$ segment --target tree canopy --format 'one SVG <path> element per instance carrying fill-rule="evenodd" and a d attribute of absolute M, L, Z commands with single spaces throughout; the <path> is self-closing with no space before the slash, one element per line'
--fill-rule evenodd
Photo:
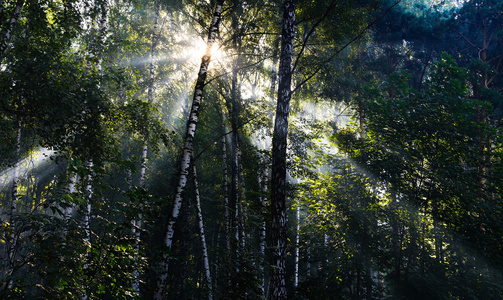
<path fill-rule="evenodd" d="M 503 2 L 494 0 L 437 1 L 343 0 L 261 0 L 155 1 L 135 0 L 0 0 L 0 299 L 503 299 L 503 198 L 503 135 L 501 131 L 503 114 Z"/>

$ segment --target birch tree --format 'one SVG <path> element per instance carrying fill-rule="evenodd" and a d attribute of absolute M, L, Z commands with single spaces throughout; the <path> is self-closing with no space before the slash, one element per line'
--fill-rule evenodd
<path fill-rule="evenodd" d="M 203 255 L 204 270 L 206 282 L 208 290 L 208 299 L 213 300 L 213 289 L 210 268 L 206 239 L 205 230 L 202 213 L 201 206 L 199 187 L 199 183 L 197 177 L 197 170 L 194 161 L 193 163 L 193 177 L 195 193 L 195 203 L 198 223 Z"/>
<path fill-rule="evenodd" d="M 216 39 L 220 24 L 223 5 L 224 0 L 217 0 L 212 20 L 208 29 L 208 33 L 206 51 L 202 58 L 194 92 L 192 104 L 186 130 L 185 140 L 183 148 L 182 160 L 179 174 L 180 174 L 176 191 L 172 213 L 169 219 L 164 239 L 164 243 L 167 248 L 171 250 L 172 241 L 175 228 L 174 227 L 180 211 L 190 168 L 191 158 L 193 154 L 193 142 L 198 122 L 204 87 L 209 65 L 211 58 L 211 50 Z M 162 265 L 155 298 L 159 300 L 163 298 L 166 283 L 168 268 L 168 255 L 163 253 Z"/>

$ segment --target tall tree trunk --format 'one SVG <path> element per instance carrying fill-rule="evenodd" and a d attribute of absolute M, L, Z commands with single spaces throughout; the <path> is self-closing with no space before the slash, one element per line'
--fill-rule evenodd
<path fill-rule="evenodd" d="M 20 119 L 18 122 L 18 128 L 16 136 L 15 155 L 15 159 L 16 161 L 14 167 L 12 180 L 11 203 L 10 214 L 11 212 L 11 224 L 13 227 L 12 216 L 16 210 L 18 194 L 19 169 L 20 161 L 21 139 L 22 125 Z"/>
<path fill-rule="evenodd" d="M 202 246 L 204 267 L 205 271 L 205 277 L 208 288 L 208 299 L 213 300 L 213 292 L 211 276 L 207 247 L 203 219 L 200 202 L 200 197 L 199 188 L 195 163 L 193 163 L 193 179 L 195 191 L 195 201 L 197 214 L 197 218 L 199 226 L 200 235 Z"/>
<path fill-rule="evenodd" d="M 372 286 L 373 288 L 372 274 L 371 255 L 372 251 L 370 242 L 371 236 L 369 233 L 369 223 L 367 219 L 364 220 L 363 238 L 364 260 L 365 274 L 365 278 L 366 300 L 372 300 Z"/>
<path fill-rule="evenodd" d="M 266 221 L 265 217 L 266 215 L 267 195 L 268 173 L 268 168 L 266 167 L 263 172 L 263 174 L 258 174 L 259 185 L 261 188 L 261 195 L 260 200 L 262 221 L 259 239 L 259 251 L 260 255 L 259 258 L 260 280 L 260 288 L 262 292 L 262 295 L 266 296 L 265 289 L 265 273 L 264 268 L 265 258 L 266 236 Z"/>
<path fill-rule="evenodd" d="M 158 23 L 160 11 L 160 1 L 158 0 L 154 2 L 155 9 L 153 30 L 151 44 L 149 75 L 149 79 L 147 95 L 147 100 L 150 105 L 153 101 L 153 92 L 155 73 L 155 54 L 158 38 Z M 139 185 L 141 188 L 145 188 L 147 162 L 148 148 L 148 133 L 142 149 L 142 155 L 141 164 Z M 142 220 L 142 215 L 140 212 L 137 217 L 133 222 L 133 231 L 136 241 L 134 247 L 135 252 L 139 253 L 139 243 L 141 238 Z M 132 287 L 136 294 L 140 295 L 140 285 L 139 270 L 135 269 L 133 273 L 134 278 L 132 283 Z"/>
<path fill-rule="evenodd" d="M 11 200 L 9 212 L 9 219 L 10 229 L 12 233 L 10 235 L 9 240 L 6 244 L 7 255 L 9 268 L 9 276 L 12 276 L 14 273 L 14 268 L 15 254 L 16 252 L 18 235 L 16 233 L 16 223 L 15 216 L 17 209 L 18 188 L 19 174 L 19 168 L 21 157 L 20 153 L 21 149 L 21 142 L 22 124 L 20 119 L 18 122 L 18 128 L 16 136 L 15 155 L 15 159 L 16 161 L 13 170 L 12 186 L 11 195 Z M 7 285 L 9 289 L 11 288 L 13 283 L 12 279 L 9 279 Z"/>
<path fill-rule="evenodd" d="M 285 0 L 284 4 L 279 74 L 278 95 L 275 124 L 272 142 L 272 166 L 271 189 L 271 219 L 272 223 L 271 232 L 272 238 L 271 245 L 272 249 L 271 262 L 271 274 L 270 299 L 287 299 L 286 286 L 286 257 L 287 235 L 286 204 L 286 160 L 288 127 L 289 107 L 291 96 L 291 88 L 293 49 L 295 18 L 295 5 L 293 0 Z"/>
<path fill-rule="evenodd" d="M 391 216 L 392 240 L 392 250 L 394 258 L 394 277 L 397 291 L 399 292 L 401 287 L 400 285 L 401 281 L 401 258 L 402 254 L 401 253 L 400 226 L 398 217 L 400 212 L 397 206 L 397 199 L 396 191 L 391 187 L 391 207 L 392 209 Z"/>
<path fill-rule="evenodd" d="M 247 205 L 245 193 L 246 192 L 245 183 L 244 170 L 243 170 L 241 154 L 242 154 L 240 145 L 238 139 L 237 144 L 237 148 L 238 170 L 238 183 L 240 198 L 239 196 L 240 220 L 239 218 L 241 241 L 241 247 L 244 249 L 246 245 L 246 233 L 247 213 L 248 215 L 247 209 Z"/>
<path fill-rule="evenodd" d="M 229 207 L 228 186 L 228 179 L 227 156 L 227 143 L 226 138 L 224 135 L 222 138 L 222 152 L 223 174 L 223 180 L 222 184 L 224 203 L 224 216 L 225 236 L 226 248 L 227 254 L 227 258 L 230 254 L 230 231 L 231 233 L 230 227 L 231 223 L 230 222 L 230 211 Z"/>
<path fill-rule="evenodd" d="M 300 241 L 300 206 L 298 203 L 296 206 L 296 228 L 295 249 L 295 262 L 294 287 L 296 288 L 298 287 L 299 279 L 299 261 L 300 251 L 299 247 Z"/>
<path fill-rule="evenodd" d="M 240 56 L 240 48 L 241 38 L 238 32 L 238 10 L 239 1 L 233 0 L 232 25 L 234 30 L 233 45 L 236 55 L 232 65 L 231 84 L 231 89 L 229 102 L 228 104 L 232 131 L 231 138 L 231 209 L 235 212 L 231 219 L 232 229 L 236 231 L 234 233 L 235 239 L 231 245 L 233 252 L 238 251 L 239 239 L 242 227 L 242 223 L 239 218 L 241 205 L 240 201 L 239 192 L 240 183 L 239 178 L 239 141 L 238 128 L 239 130 L 238 120 L 240 112 L 239 104 L 239 87 L 238 83 Z"/>
<path fill-rule="evenodd" d="M 230 205 L 232 214 L 231 217 L 231 221 L 232 239 L 231 248 L 233 252 L 237 251 L 239 243 L 239 197 L 239 169 L 238 146 L 238 127 L 236 119 L 237 109 L 234 101 L 232 101 L 231 120 L 232 131 L 231 138 L 231 190 Z M 234 89 L 234 79 L 233 77 L 232 97 L 234 100 L 234 91 L 237 99 L 237 86 L 235 91 Z M 235 77 L 237 82 L 237 75 L 236 77 Z"/>
<path fill-rule="evenodd" d="M 86 188 L 86 199 L 87 197 L 86 205 L 84 213 L 84 221 L 85 236 L 84 240 L 90 249 L 91 241 L 90 219 L 91 213 L 91 202 L 93 190 L 92 187 L 92 179 L 93 181 L 92 174 L 93 162 L 91 161 L 86 165 L 89 169 L 89 174 L 87 179 L 88 181 Z"/>
<path fill-rule="evenodd" d="M 201 103 L 209 64 L 211 57 L 211 49 L 217 36 L 221 18 L 222 8 L 224 0 L 218 0 L 214 12 L 212 21 L 209 28 L 206 51 L 202 58 L 194 93 L 190 114 L 187 124 L 185 140 L 179 175 L 180 174 L 171 217 L 168 222 L 164 243 L 167 248 L 171 249 L 174 232 L 174 227 L 180 211 L 184 194 L 190 167 L 191 158 L 193 153 L 193 142 L 198 122 Z M 161 274 L 159 278 L 155 299 L 159 300 L 163 298 L 168 272 L 168 258 L 167 254 L 163 254 Z"/>

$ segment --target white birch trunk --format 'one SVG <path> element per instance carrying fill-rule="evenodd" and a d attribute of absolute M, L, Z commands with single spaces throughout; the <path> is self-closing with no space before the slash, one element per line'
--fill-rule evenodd
<path fill-rule="evenodd" d="M 259 260 L 260 266 L 259 264 L 260 274 L 260 289 L 265 297 L 265 275 L 264 268 L 265 258 L 266 236 L 266 222 L 265 215 L 266 217 L 267 195 L 268 173 L 268 168 L 264 168 L 263 175 L 259 173 L 258 179 L 259 181 L 259 185 L 262 190 L 262 194 L 260 198 L 261 210 L 262 221 L 260 233 L 259 246 L 260 247 L 259 252 L 260 253 Z M 261 179 L 261 178 L 263 178 L 263 183 Z"/>
<path fill-rule="evenodd" d="M 89 258 L 89 254 L 91 250 L 92 245 L 91 244 L 91 231 L 90 227 L 91 217 L 91 211 L 92 207 L 91 202 L 93 189 L 92 191 L 92 175 L 93 162 L 91 161 L 86 165 L 89 169 L 90 174 L 88 176 L 88 183 L 86 187 L 86 193 L 87 202 L 84 210 L 84 214 L 83 225 L 85 232 L 84 243 L 87 248 L 86 258 Z M 80 295 L 80 299 L 86 300 L 88 299 L 87 295 Z M 88 269 L 88 265 L 86 261 L 83 267 L 84 271 Z"/>
<path fill-rule="evenodd" d="M 74 194 L 76 191 L 75 185 L 77 180 L 77 175 L 75 174 L 71 174 L 69 178 L 68 189 L 68 190 L 70 194 Z M 70 202 L 66 208 L 65 209 L 64 216 L 66 220 L 69 220 L 71 218 L 73 211 L 73 202 Z"/>
<path fill-rule="evenodd" d="M 20 13 L 25 1 L 23 0 L 18 0 L 15 7 L 12 15 L 7 24 L 7 27 L 5 33 L 2 38 L 0 46 L 0 57 L 2 57 L 5 50 L 6 49 L 11 37 L 12 31 L 19 17 Z M 3 8 L 3 4 L 1 7 Z"/>
<path fill-rule="evenodd" d="M 241 149 L 238 140 L 237 143 L 237 149 L 238 171 L 239 169 L 238 176 L 238 185 L 240 194 L 239 203 L 240 211 L 241 215 L 240 222 L 241 232 L 240 230 L 241 240 L 241 245 L 244 250 L 246 243 L 246 234 L 247 212 L 247 205 L 245 193 L 246 192 L 245 185 L 245 181 L 243 167 L 240 162 L 242 161 L 241 154 Z"/>
<path fill-rule="evenodd" d="M 155 72 L 155 65 L 156 49 L 158 37 L 158 23 L 160 11 L 160 2 L 158 0 L 154 2 L 155 8 L 154 22 L 151 45 L 150 62 L 149 75 L 150 73 L 147 95 L 147 100 L 149 104 L 153 102 L 153 92 Z M 142 149 L 142 155 L 139 184 L 141 188 L 145 188 L 147 162 L 148 148 L 148 139 L 146 139 Z M 139 243 L 141 238 L 142 220 L 142 214 L 138 213 L 137 219 L 133 220 L 133 229 L 132 231 L 136 241 L 134 247 L 135 252 L 139 253 Z M 132 288 L 138 296 L 140 293 L 140 285 L 139 270 L 137 269 L 133 271 Z"/>
<path fill-rule="evenodd" d="M 142 214 L 138 212 L 137 218 L 133 220 L 133 224 L 132 233 L 135 237 L 134 250 L 135 253 L 139 253 L 140 243 L 141 238 L 142 220 Z M 140 187 L 144 188 L 145 186 L 146 169 L 147 161 L 148 145 L 145 143 L 142 150 L 142 160 L 140 172 L 140 178 L 139 183 Z M 140 285 L 139 270 L 135 269 L 133 272 L 132 288 L 138 296 L 140 293 Z M 135 260 L 139 260 L 138 254 Z M 140 204 L 140 210 L 142 208 Z"/>
<path fill-rule="evenodd" d="M 92 192 L 93 194 L 92 185 L 92 173 L 93 163 L 91 160 L 87 165 L 90 170 L 90 174 L 88 176 L 88 183 L 86 187 L 86 191 L 87 195 L 86 196 L 87 200 L 86 207 L 84 213 L 84 226 L 86 234 L 84 240 L 86 244 L 90 249 L 91 245 L 91 234 L 90 225 L 91 207 Z"/>
<path fill-rule="evenodd" d="M 231 254 L 230 253 L 230 214 L 229 209 L 228 186 L 228 179 L 227 156 L 226 137 L 224 136 L 222 139 L 222 151 L 223 173 L 223 182 L 222 182 L 224 202 L 224 215 L 225 221 L 224 219 L 226 245 L 227 255 Z"/>
<path fill-rule="evenodd" d="M 224 0 L 218 0 L 214 12 L 212 21 L 209 28 L 206 51 L 202 58 L 194 93 L 191 110 L 187 124 L 185 141 L 183 150 L 180 174 L 171 217 L 168 222 L 164 243 L 167 248 L 171 249 L 174 232 L 174 227 L 180 211 L 184 194 L 190 167 L 191 158 L 193 153 L 193 142 L 199 118 L 199 113 L 202 100 L 203 92 L 209 64 L 211 57 L 211 50 L 217 36 L 221 18 L 222 8 Z M 168 257 L 165 253 L 161 262 L 161 272 L 158 283 L 155 299 L 159 300 L 163 299 L 168 273 Z"/>
<path fill-rule="evenodd" d="M 296 231 L 295 252 L 295 266 L 294 283 L 294 287 L 297 288 L 298 287 L 299 279 L 299 257 L 300 251 L 299 247 L 300 239 L 300 205 L 296 205 Z"/>
<path fill-rule="evenodd" d="M 198 182 L 197 177 L 197 171 L 194 163 L 193 170 L 193 178 L 195 190 L 195 196 L 197 216 L 199 226 L 201 242 L 202 243 L 203 259 L 205 274 L 206 281 L 208 288 L 208 299 L 213 300 L 213 292 L 211 276 L 209 260 L 206 241 L 204 226 L 203 219 L 200 202 L 200 198 Z"/>

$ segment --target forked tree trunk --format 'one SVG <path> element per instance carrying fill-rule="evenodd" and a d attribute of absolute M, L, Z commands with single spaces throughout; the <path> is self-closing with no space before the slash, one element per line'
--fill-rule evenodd
<path fill-rule="evenodd" d="M 199 223 L 199 228 L 201 241 L 203 254 L 203 260 L 205 273 L 205 277 L 208 288 L 208 299 L 213 300 L 213 292 L 211 276 L 209 260 L 206 241 L 205 232 L 202 213 L 201 209 L 199 188 L 195 163 L 194 162 L 193 169 L 193 179 L 195 191 L 195 197 L 198 225 Z"/>
<path fill-rule="evenodd" d="M 271 246 L 272 250 L 271 257 L 271 272 L 270 299 L 287 299 L 286 286 L 286 257 L 287 235 L 286 204 L 286 156 L 287 144 L 288 122 L 291 94 L 291 85 L 295 18 L 295 5 L 293 0 L 284 0 L 282 34 L 279 73 L 278 95 L 276 115 L 272 144 L 272 166 L 271 189 L 271 230 L 272 240 Z"/>
<path fill-rule="evenodd" d="M 174 232 L 174 227 L 180 211 L 190 168 L 191 159 L 193 152 L 193 142 L 198 122 L 201 103 L 209 64 L 211 57 L 211 49 L 217 36 L 221 19 L 222 7 L 225 0 L 218 0 L 214 12 L 212 21 L 209 28 L 206 51 L 202 58 L 194 93 L 190 114 L 187 124 L 185 140 L 180 169 L 180 174 L 171 217 L 169 218 L 164 241 L 165 246 L 169 249 L 171 249 Z M 168 272 L 168 258 L 167 254 L 163 254 L 161 265 L 161 272 L 158 283 L 155 299 L 163 299 Z"/>

